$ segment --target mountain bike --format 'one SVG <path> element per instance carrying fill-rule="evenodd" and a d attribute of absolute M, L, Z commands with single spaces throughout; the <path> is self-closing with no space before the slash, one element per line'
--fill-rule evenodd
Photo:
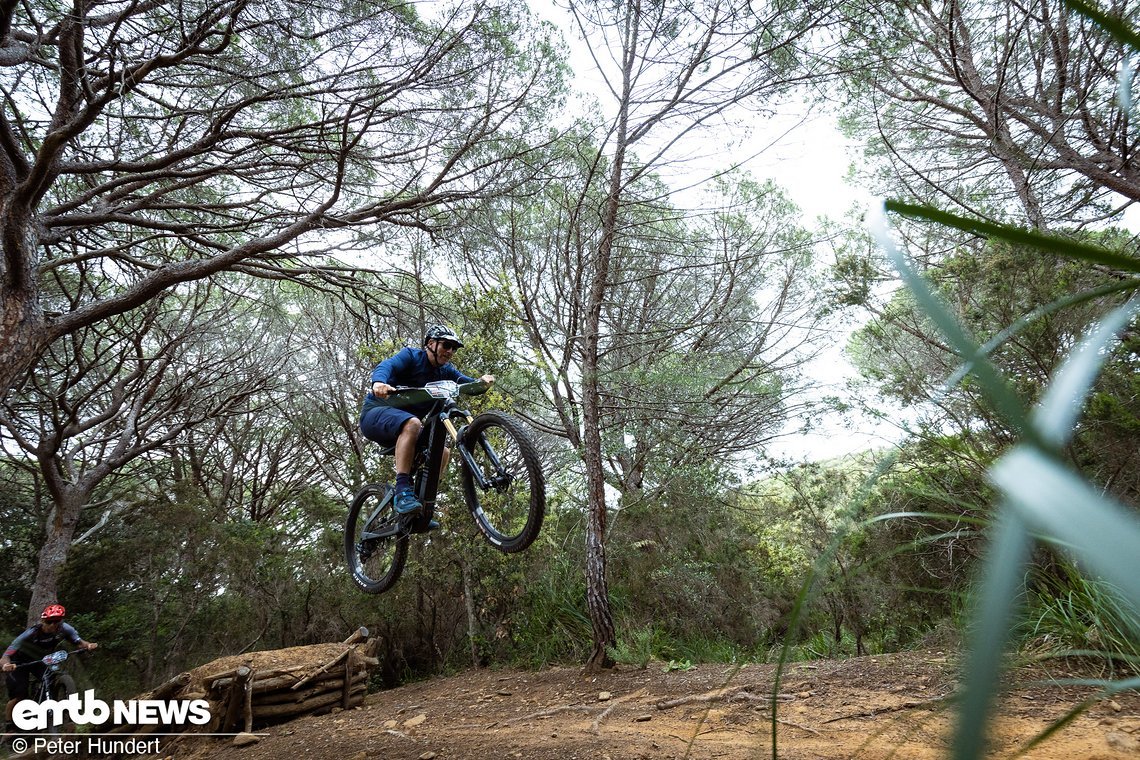
<path fill-rule="evenodd" d="M 381 594 L 396 584 L 406 564 L 410 535 L 429 532 L 434 514 L 445 450 L 449 441 L 460 466 L 464 500 L 481 534 L 496 549 L 506 554 L 526 550 L 538 536 L 545 514 L 545 483 L 537 451 L 525 427 L 510 415 L 499 411 L 486 411 L 474 417 L 458 405 L 460 396 L 483 394 L 489 387 L 481 381 L 462 384 L 441 380 L 419 388 L 399 388 L 388 396 L 390 404 L 407 407 L 431 403 L 431 409 L 422 419 L 424 426 L 412 472 L 413 489 L 424 508 L 416 514 L 400 515 L 394 511 L 394 486 L 389 483 L 368 483 L 355 494 L 347 516 L 344 539 L 346 559 L 353 580 L 364 593 Z M 395 446 L 382 450 L 382 455 L 394 454 Z"/>
<path fill-rule="evenodd" d="M 29 692 L 29 699 L 42 703 L 48 700 L 63 700 L 69 695 L 76 692 L 76 685 L 71 675 L 64 671 L 64 664 L 68 657 L 68 652 L 62 649 L 53 652 L 40 659 L 17 665 L 17 669 L 39 666 L 43 666 L 43 672 L 32 677 L 36 679 Z M 72 727 L 68 724 L 58 725 L 49 720 L 47 729 L 43 733 L 56 734 L 64 732 Z M 18 733 L 25 733 L 14 728 L 14 733 L 5 735 L 5 741 L 11 740 Z"/>
<path fill-rule="evenodd" d="M 48 699 L 57 700 L 63 699 L 76 690 L 75 683 L 71 675 L 64 671 L 64 663 L 68 658 L 68 652 L 62 649 L 53 652 L 36 661 L 16 666 L 20 668 L 42 664 L 45 668 L 30 692 L 30 697 L 37 702 L 43 702 Z"/>

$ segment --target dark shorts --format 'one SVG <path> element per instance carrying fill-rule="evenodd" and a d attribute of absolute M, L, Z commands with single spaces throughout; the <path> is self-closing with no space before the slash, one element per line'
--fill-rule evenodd
<path fill-rule="evenodd" d="M 404 410 L 385 406 L 378 406 L 367 410 L 362 415 L 360 421 L 360 428 L 365 437 L 384 446 L 394 446 L 404 424 L 416 416 Z"/>
<path fill-rule="evenodd" d="M 394 446 L 403 426 L 409 419 L 419 417 L 403 410 L 390 407 L 376 407 L 365 412 L 361 417 L 360 428 L 367 438 L 386 447 Z M 428 449 L 430 434 L 430 427 L 426 424 L 421 430 L 417 443 L 417 451 L 424 451 Z M 445 439 L 445 446 L 450 447 L 450 441 Z"/>
<path fill-rule="evenodd" d="M 5 673 L 5 683 L 9 700 L 18 700 L 28 698 L 30 681 L 32 676 L 41 677 L 46 667 L 41 663 L 27 665 L 9 673 Z"/>

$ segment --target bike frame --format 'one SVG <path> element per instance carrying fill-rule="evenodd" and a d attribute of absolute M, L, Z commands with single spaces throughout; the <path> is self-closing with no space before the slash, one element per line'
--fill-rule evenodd
<path fill-rule="evenodd" d="M 439 396 L 430 390 L 430 385 L 424 389 L 396 389 L 401 390 L 421 390 L 435 400 L 434 406 L 421 419 L 427 429 L 427 448 L 417 458 L 413 473 L 415 494 L 424 507 L 423 513 L 415 518 L 422 529 L 432 519 L 442 472 L 443 453 L 449 437 L 459 452 L 464 467 L 469 469 L 482 489 L 487 489 L 491 484 L 482 475 L 462 441 L 463 430 L 473 419 L 470 412 L 459 407 L 456 397 L 442 389 Z M 374 534 L 366 534 L 370 538 L 383 538 L 400 533 L 401 526 L 389 526 Z M 483 441 L 482 446 L 487 452 L 489 457 L 494 458 L 494 454 Z M 384 453 L 394 452 L 394 447 L 389 447 Z"/>
<path fill-rule="evenodd" d="M 31 675 L 35 680 L 34 689 L 29 690 L 29 697 L 37 702 L 42 702 L 51 696 L 52 685 L 62 670 L 62 663 L 68 659 L 68 653 L 64 650 L 58 650 L 42 658 L 17 665 L 17 669 L 33 668 L 39 666 L 44 667 L 41 673 Z"/>
<path fill-rule="evenodd" d="M 424 506 L 426 515 L 429 519 L 433 513 L 442 472 L 443 454 L 449 437 L 459 450 L 463 452 L 463 447 L 459 445 L 460 432 L 452 418 L 459 420 L 462 425 L 469 424 L 472 418 L 469 412 L 460 408 L 453 399 L 448 398 L 439 400 L 437 407 L 442 407 L 434 409 L 424 418 L 429 428 L 425 462 L 423 466 L 416 471 L 416 495 Z"/>
<path fill-rule="evenodd" d="M 43 702 L 52 697 L 52 689 L 56 676 L 59 671 L 59 665 L 48 665 L 43 672 L 38 683 L 34 697 L 36 702 Z"/>

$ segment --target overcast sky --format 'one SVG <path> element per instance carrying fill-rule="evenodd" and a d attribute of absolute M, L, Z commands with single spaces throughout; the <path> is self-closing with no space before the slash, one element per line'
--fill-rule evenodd
<path fill-rule="evenodd" d="M 793 103 L 775 117 L 747 123 L 752 116 L 743 108 L 735 114 L 743 135 L 747 129 L 749 136 L 744 143 L 721 155 L 723 135 L 695 138 L 709 142 L 687 147 L 683 152 L 701 157 L 687 165 L 686 180 L 715 173 L 738 161 L 745 161 L 744 168 L 757 178 L 774 180 L 802 210 L 804 227 L 811 227 L 819 215 L 840 219 L 852 208 L 864 209 L 871 198 L 845 180 L 852 162 L 859 160 L 857 150 L 838 132 L 833 113 Z M 819 419 L 819 431 L 813 434 L 787 437 L 773 446 L 773 454 L 794 459 L 827 459 L 868 448 L 881 447 L 898 438 L 897 430 L 863 421 L 849 429 L 850 421 L 831 416 Z M 560 26 L 571 49 L 571 60 L 577 89 L 596 93 L 604 108 L 611 101 L 606 96 L 589 52 L 572 26 L 566 11 L 557 7 L 555 0 L 528 0 L 534 13 Z M 827 394 L 846 396 L 846 382 L 856 375 L 842 353 L 846 337 L 840 334 L 811 372 Z"/>

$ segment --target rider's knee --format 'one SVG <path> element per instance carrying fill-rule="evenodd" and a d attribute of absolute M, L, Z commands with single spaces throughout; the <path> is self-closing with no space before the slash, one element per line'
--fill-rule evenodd
<path fill-rule="evenodd" d="M 412 417 L 405 422 L 401 429 L 401 435 L 418 435 L 422 431 L 423 425 L 422 421 L 418 418 Z"/>

